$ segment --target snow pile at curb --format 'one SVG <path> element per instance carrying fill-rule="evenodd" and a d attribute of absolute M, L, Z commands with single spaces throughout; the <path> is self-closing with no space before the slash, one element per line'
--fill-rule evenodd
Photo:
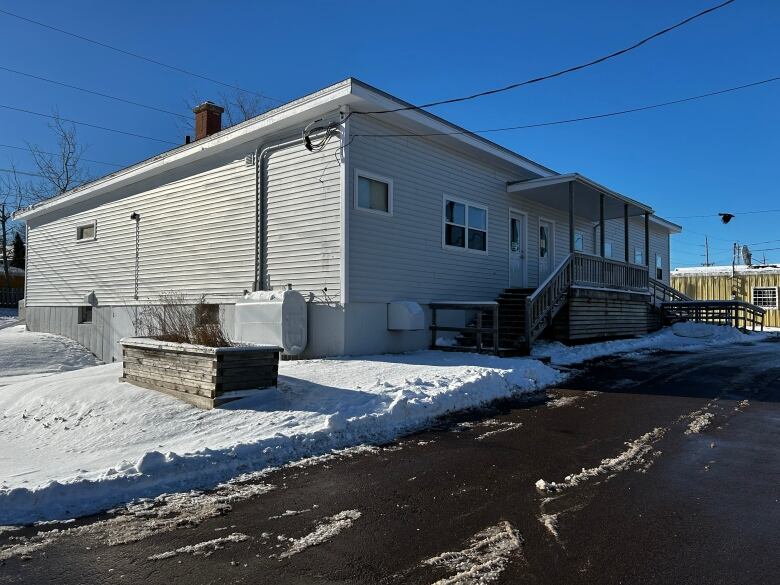
<path fill-rule="evenodd" d="M 651 334 L 639 338 L 601 342 L 570 347 L 558 342 L 538 342 L 532 352 L 532 357 L 549 358 L 554 365 L 574 365 L 603 356 L 644 351 L 698 351 L 712 347 L 765 340 L 769 335 L 757 332 L 746 334 L 733 327 L 698 323 L 681 322 Z"/>
<path fill-rule="evenodd" d="M 404 355 L 284 362 L 280 366 L 280 386 L 211 411 L 203 411 L 160 393 L 118 382 L 122 364 L 103 365 L 65 373 L 30 378 L 0 389 L 0 433 L 4 442 L 0 463 L 0 525 L 69 518 L 97 512 L 140 497 L 153 497 L 163 493 L 211 487 L 238 475 L 359 444 L 388 442 L 404 434 L 423 427 L 439 416 L 524 392 L 539 390 L 562 379 L 559 372 L 530 358 L 503 359 L 492 356 L 423 351 Z"/>
<path fill-rule="evenodd" d="M 43 374 L 56 373 L 75 370 L 102 363 L 77 342 L 59 336 L 42 333 L 33 333 L 27 332 L 24 325 L 16 325 L 0 330 L 0 387 L 32 377 L 37 377 Z"/>

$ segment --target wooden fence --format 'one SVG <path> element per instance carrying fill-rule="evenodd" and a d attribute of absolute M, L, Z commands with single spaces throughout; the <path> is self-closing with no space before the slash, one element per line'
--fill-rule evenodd
<path fill-rule="evenodd" d="M 24 289 L 0 289 L 0 307 L 17 307 L 19 302 L 24 298 Z"/>

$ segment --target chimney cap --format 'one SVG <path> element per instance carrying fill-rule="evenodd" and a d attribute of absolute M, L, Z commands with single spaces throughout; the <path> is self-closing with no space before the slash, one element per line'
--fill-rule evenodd
<path fill-rule="evenodd" d="M 204 111 L 208 111 L 216 113 L 221 114 L 225 111 L 224 108 L 210 101 L 206 101 L 193 108 L 193 113 L 198 113 Z"/>

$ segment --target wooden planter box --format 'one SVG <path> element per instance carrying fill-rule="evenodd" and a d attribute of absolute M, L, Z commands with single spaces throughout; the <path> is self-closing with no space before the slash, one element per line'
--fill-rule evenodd
<path fill-rule="evenodd" d="M 199 407 L 209 409 L 250 394 L 252 390 L 275 386 L 277 382 L 279 357 L 281 348 L 275 346 L 249 345 L 218 348 L 160 341 L 148 338 L 125 338 L 120 341 L 123 353 L 123 376 L 119 380 L 169 394 Z"/>

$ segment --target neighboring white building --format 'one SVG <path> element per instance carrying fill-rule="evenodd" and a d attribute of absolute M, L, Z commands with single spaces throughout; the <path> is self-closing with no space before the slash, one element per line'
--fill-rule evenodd
<path fill-rule="evenodd" d="M 26 307 L 28 328 L 73 336 L 104 360 L 119 359 L 118 338 L 132 334 L 138 307 L 156 303 L 161 291 L 178 290 L 194 300 L 202 294 L 219 306 L 228 331 L 233 325 L 233 305 L 246 291 L 293 286 L 309 299 L 309 356 L 395 352 L 427 347 L 431 342 L 430 330 L 390 331 L 387 323 L 388 303 L 406 299 L 425 307 L 436 301 L 492 301 L 508 287 L 536 289 L 573 253 L 611 257 L 610 272 L 627 265 L 621 275 L 644 276 L 638 288 L 646 292 L 649 259 L 650 277 L 669 284 L 669 236 L 681 228 L 654 215 L 650 207 L 576 174 L 562 175 L 357 80 L 350 78 L 225 130 L 219 131 L 219 108 L 205 105 L 197 111 L 197 140 L 89 183 L 17 214 L 27 225 Z M 312 150 L 303 145 L 304 129 L 310 134 Z"/>

